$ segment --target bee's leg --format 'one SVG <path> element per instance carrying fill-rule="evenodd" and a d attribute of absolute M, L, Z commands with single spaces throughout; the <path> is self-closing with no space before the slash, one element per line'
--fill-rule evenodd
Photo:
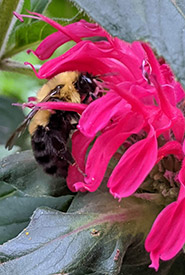
<path fill-rule="evenodd" d="M 88 92 L 86 96 L 85 97 L 82 102 L 86 104 L 87 102 L 88 104 L 89 97 L 91 97 L 93 101 L 97 99 L 98 97 L 92 92 Z"/>
<path fill-rule="evenodd" d="M 92 92 L 89 93 L 89 94 L 93 100 L 96 100 L 98 98 L 97 95 L 96 95 Z"/>
<path fill-rule="evenodd" d="M 73 124 L 71 126 L 71 130 L 76 130 L 77 128 L 78 123 Z"/>
<path fill-rule="evenodd" d="M 76 162 L 75 161 L 72 156 L 72 155 L 68 149 L 66 145 L 66 144 L 65 140 L 60 138 L 60 139 L 56 137 L 52 137 L 52 143 L 53 147 L 56 151 L 57 156 L 62 159 L 69 163 L 71 165 L 72 165 Z"/>
<path fill-rule="evenodd" d="M 85 174 L 80 168 L 73 157 L 71 153 L 68 149 L 65 142 L 62 142 L 62 140 L 60 140 L 55 137 L 53 138 L 52 139 L 53 146 L 57 151 L 57 156 L 62 160 L 66 161 L 69 165 L 76 166 L 76 167 L 81 174 L 85 177 L 86 176 Z"/>

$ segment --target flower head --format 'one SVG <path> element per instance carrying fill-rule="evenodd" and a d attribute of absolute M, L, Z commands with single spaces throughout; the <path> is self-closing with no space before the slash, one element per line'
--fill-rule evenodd
<path fill-rule="evenodd" d="M 111 37 L 106 31 L 96 24 L 90 23 L 83 20 L 64 27 L 40 14 L 30 12 L 31 16 L 44 21 L 53 26 L 57 31 L 44 39 L 35 51 L 29 50 L 42 60 L 48 59 L 58 47 L 71 40 L 76 42 L 75 46 L 65 53 L 44 63 L 38 72 L 32 67 L 37 77 L 49 79 L 61 72 L 75 70 L 90 73 L 101 78 L 103 95 L 88 105 L 82 104 L 51 102 L 40 103 L 35 106 L 42 108 L 72 110 L 81 114 L 78 129 L 72 136 L 72 153 L 77 165 L 70 166 L 68 172 L 67 183 L 71 191 L 95 191 L 102 182 L 107 169 L 113 158 L 117 161 L 111 168 L 111 174 L 107 183 L 110 193 L 119 200 L 135 193 L 139 187 L 141 191 L 159 192 L 164 196 L 169 196 L 172 200 L 176 199 L 179 188 L 180 192 L 177 200 L 168 205 L 158 216 L 146 240 L 145 246 L 150 255 L 152 262 L 151 266 L 157 270 L 159 266 L 159 259 L 168 260 L 175 256 L 185 243 L 185 234 L 180 230 L 184 225 L 185 206 L 184 191 L 185 182 L 184 137 L 185 133 L 184 112 L 184 92 L 179 82 L 177 82 L 168 64 L 161 58 L 157 58 L 148 44 L 137 41 L 132 43 L 128 43 L 116 38 Z M 103 40 L 94 42 L 90 39 L 82 40 L 83 37 L 104 36 Z M 21 21 L 24 16 L 17 15 Z M 165 226 L 161 227 L 165 221 Z"/>

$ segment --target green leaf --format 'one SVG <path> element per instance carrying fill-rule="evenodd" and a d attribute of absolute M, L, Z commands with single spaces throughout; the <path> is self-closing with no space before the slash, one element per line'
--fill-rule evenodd
<path fill-rule="evenodd" d="M 24 117 L 22 110 L 19 108 L 12 106 L 12 102 L 13 100 L 3 97 L 0 97 L 0 144 L 5 144 L 11 133 L 15 130 L 18 125 L 19 124 L 23 121 Z"/>
<path fill-rule="evenodd" d="M 0 20 L 0 56 L 1 58 L 4 53 L 9 36 L 12 30 L 13 26 L 15 22 L 15 19 L 13 15 L 13 11 L 19 11 L 21 7 L 23 4 L 23 0 L 13 0 L 15 1 L 9 0 L 1 0 L 0 5 L 0 9 L 1 13 Z"/>
<path fill-rule="evenodd" d="M 109 194 L 98 191 L 94 193 L 81 194 L 76 197 L 67 213 L 63 213 L 43 207 L 36 210 L 33 215 L 30 223 L 26 229 L 14 239 L 0 246 L 0 259 L 2 263 L 0 266 L 0 274 L 4 275 L 9 274 L 29 275 L 38 274 L 46 275 L 57 274 L 64 274 L 81 275 L 88 274 L 103 275 L 108 274 L 133 275 L 137 274 L 146 275 L 176 275 L 178 269 L 178 275 L 184 275 L 184 264 L 185 256 L 181 254 L 171 261 L 161 263 L 158 273 L 148 267 L 150 263 L 149 255 L 144 249 L 144 238 L 152 224 L 154 219 L 159 211 L 159 208 L 148 202 L 134 198 L 125 199 L 120 203 Z M 77 211 L 74 211 L 75 206 Z"/>
<path fill-rule="evenodd" d="M 105 5 L 105 0 L 96 0 L 92 1 L 80 0 L 71 0 L 81 8 L 92 18 L 106 29 L 111 34 L 127 41 L 131 42 L 135 40 L 140 40 L 149 41 L 154 49 L 156 49 L 158 54 L 163 56 L 173 69 L 178 78 L 185 86 L 185 72 L 184 59 L 183 57 L 185 53 L 184 44 L 185 6 L 185 2 L 182 0 L 175 1 L 163 0 L 164 1 L 156 0 L 139 0 L 121 1 L 107 0 Z"/>
<path fill-rule="evenodd" d="M 34 21 L 34 22 L 27 24 L 23 23 L 16 28 L 15 31 L 10 39 L 10 45 L 3 57 L 4 58 L 6 58 L 16 54 L 24 50 L 32 47 L 36 44 L 42 40 L 47 36 L 55 31 L 54 28 L 44 22 L 40 21 Z"/>
<path fill-rule="evenodd" d="M 31 11 L 34 12 L 40 13 L 44 13 L 44 12 L 47 8 L 49 4 L 50 4 L 52 0 L 31 0 Z"/>
<path fill-rule="evenodd" d="M 0 161 L 0 180 L 10 184 L 17 189 L 22 191 L 26 194 L 33 196 L 41 196 L 45 195 L 58 196 L 67 194 L 71 194 L 67 187 L 64 178 L 55 178 L 46 174 L 42 170 L 38 165 L 35 160 L 31 151 L 25 151 L 23 152 L 18 152 L 14 154 L 7 157 Z"/>
<path fill-rule="evenodd" d="M 56 211 L 45 208 L 37 209 L 32 216 L 31 221 L 27 229 L 14 239 L 6 243 L 0 247 L 0 259 L 3 263 L 0 267 L 0 274 L 10 274 L 13 272 L 20 275 L 27 274 L 27 275 L 38 274 L 47 275 L 55 273 L 66 273 L 79 275 L 88 274 L 119 274 L 124 260 L 130 247 L 135 243 L 143 241 L 144 230 L 149 231 L 148 225 L 154 218 L 158 209 L 153 208 L 150 204 L 145 205 L 137 199 L 128 199 L 121 203 L 117 201 L 109 194 L 97 192 L 96 193 L 78 196 L 72 204 L 79 206 L 78 211 L 74 212 L 61 213 Z M 147 254 L 145 253 L 142 260 L 145 264 L 150 262 Z M 148 219 L 144 227 L 143 223 L 143 217 L 146 213 Z M 156 210 L 151 212 L 152 208 Z"/>
<path fill-rule="evenodd" d="M 24 3 L 21 11 L 19 12 L 22 14 L 28 13 L 26 12 L 28 11 L 35 12 L 43 14 L 48 7 L 48 5 L 53 1 L 51 0 L 24 0 Z M 24 23 L 28 24 L 29 23 L 34 22 L 35 20 L 31 18 L 24 18 Z M 23 24 L 22 22 L 16 19 L 16 22 L 15 27 L 16 27 Z"/>
<path fill-rule="evenodd" d="M 74 196 L 70 195 L 55 198 L 53 197 L 35 197 L 27 196 L 20 192 L 16 191 L 6 184 L 0 181 L 0 208 L 1 209 L 0 216 L 0 242 L 1 244 L 6 241 L 14 237 L 24 229 L 28 225 L 30 217 L 35 209 L 40 206 L 48 206 L 56 209 L 65 211 Z"/>
<path fill-rule="evenodd" d="M 17 190 L 16 189 L 10 185 L 9 185 L 2 181 L 0 181 L 0 198 L 8 196 L 13 192 Z"/>
<path fill-rule="evenodd" d="M 28 48 L 33 46 L 37 43 L 43 39 L 48 35 L 55 31 L 54 28 L 44 22 L 40 21 L 35 21 L 35 19 L 29 18 L 25 18 L 23 23 L 18 20 L 17 21 L 14 30 L 11 34 L 6 51 L 3 56 L 3 58 L 6 58 L 16 54 Z M 25 10 L 29 10 L 33 12 L 42 13 L 46 10 L 51 1 L 52 0 L 31 0 L 31 3 L 27 0 L 24 4 L 22 11 L 22 13 L 25 13 Z"/>
<path fill-rule="evenodd" d="M 6 150 L 4 145 L 0 145 L 0 159 L 2 159 L 6 157 L 19 151 L 20 151 L 20 147 L 16 146 L 13 147 L 11 151 L 8 151 L 7 148 Z"/>
<path fill-rule="evenodd" d="M 48 24 L 44 22 L 29 18 L 25 18 L 24 23 L 20 22 L 16 22 L 15 28 L 10 37 L 8 45 L 6 52 L 3 56 L 3 58 L 7 58 L 12 56 L 26 49 L 35 47 L 38 43 L 42 41 L 45 37 L 56 31 L 56 30 Z M 72 17 L 78 14 L 77 9 L 72 6 L 68 1 L 58 1 L 44 0 L 31 0 L 31 4 L 27 1 L 22 13 L 25 13 L 26 6 L 30 6 L 29 10 L 40 13 L 47 13 L 50 17 L 50 10 L 52 11 L 55 6 L 57 13 L 59 10 L 59 17 L 54 19 L 58 21 L 62 21 L 62 25 L 66 24 L 69 20 L 61 17 L 64 15 L 63 7 L 68 11 L 68 15 Z M 69 21 L 72 22 L 73 18 Z M 66 8 L 67 5 L 67 10 Z"/>

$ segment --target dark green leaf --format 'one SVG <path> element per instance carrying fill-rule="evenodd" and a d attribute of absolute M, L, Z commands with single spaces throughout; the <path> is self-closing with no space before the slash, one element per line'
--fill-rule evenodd
<path fill-rule="evenodd" d="M 184 46 L 185 7 L 185 2 L 182 0 L 175 1 L 163 0 L 164 1 L 156 0 L 139 0 L 121 1 L 107 0 L 105 5 L 105 0 L 96 0 L 92 1 L 80 0 L 71 0 L 79 6 L 98 23 L 114 36 L 116 36 L 127 41 L 142 40 L 148 41 L 151 43 L 152 47 L 156 49 L 158 54 L 163 56 L 172 67 L 176 75 L 182 82 L 185 86 L 185 69 L 183 56 L 185 51 Z"/>
<path fill-rule="evenodd" d="M 57 196 L 66 194 L 69 194 L 69 191 L 67 187 L 64 179 L 60 178 L 54 178 L 44 173 L 40 167 L 39 168 L 36 162 L 31 151 L 26 151 L 22 152 L 18 152 L 3 159 L 0 163 L 0 180 L 10 184 L 17 189 L 22 191 L 27 194 L 34 196 L 50 195 Z"/>
<path fill-rule="evenodd" d="M 127 199 L 120 203 L 113 198 L 110 194 L 99 192 L 84 195 L 83 194 L 76 198 L 71 209 L 77 206 L 78 211 L 74 212 L 62 213 L 44 208 L 36 210 L 27 229 L 21 233 L 18 237 L 2 245 L 0 249 L 0 259 L 4 262 L 0 267 L 0 274 L 8 274 L 12 272 L 21 275 L 25 274 L 29 275 L 38 274 L 47 275 L 55 273 L 66 273 L 78 275 L 89 274 L 119 274 L 123 263 L 130 246 L 136 243 L 142 243 L 143 248 L 143 236 L 149 228 L 158 210 L 147 202 L 146 206 L 143 202 L 136 199 Z M 142 263 L 149 264 L 149 259 L 148 254 L 139 255 Z M 147 222 L 143 225 L 143 220 L 147 218 Z"/>
<path fill-rule="evenodd" d="M 65 211 L 74 196 L 69 195 L 61 197 L 56 198 L 52 197 L 33 197 L 27 196 L 20 192 L 12 190 L 11 186 L 4 183 L 0 181 L 0 210 L 1 208 L 0 215 L 0 242 L 1 244 L 6 241 L 14 237 L 24 229 L 28 225 L 29 219 L 35 209 L 40 206 L 48 206 L 56 209 Z"/>
<path fill-rule="evenodd" d="M 184 253 L 180 253 L 180 255 L 176 255 L 178 256 L 174 259 L 173 258 L 173 262 L 167 274 L 168 275 L 184 275 L 185 267 L 185 257 Z"/>
<path fill-rule="evenodd" d="M 12 100 L 9 99 L 4 97 L 0 97 L 0 144 L 5 144 L 10 135 L 15 129 L 18 125 L 20 123 L 23 121 L 24 117 L 22 110 L 19 108 L 12 106 Z"/>
<path fill-rule="evenodd" d="M 1 198 L 4 197 L 8 196 L 12 194 L 12 192 L 16 191 L 16 189 L 10 185 L 9 185 L 2 181 L 0 181 L 0 196 Z"/>
<path fill-rule="evenodd" d="M 158 272 L 157 272 L 153 269 L 149 268 L 149 266 L 146 260 L 147 256 L 145 251 L 143 245 L 139 244 L 139 242 L 134 242 L 129 248 L 125 257 L 120 274 L 121 275 L 136 275 L 134 274 L 143 275 L 184 275 L 185 267 L 185 255 L 181 253 L 171 260 L 166 262 L 160 261 L 160 266 Z M 144 254 L 146 258 L 144 259 Z"/>

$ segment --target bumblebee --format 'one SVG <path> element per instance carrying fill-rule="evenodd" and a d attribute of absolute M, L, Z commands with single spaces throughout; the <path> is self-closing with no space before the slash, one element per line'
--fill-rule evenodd
<path fill-rule="evenodd" d="M 35 159 L 43 168 L 45 172 L 51 175 L 59 177 L 66 177 L 69 164 L 74 165 L 75 161 L 67 145 L 71 132 L 75 130 L 79 120 L 79 116 L 76 112 L 56 110 L 52 112 L 48 110 L 41 110 L 34 108 L 27 116 L 11 136 L 7 142 L 5 147 L 10 150 L 12 148 L 16 138 L 24 131 L 27 126 L 31 137 L 31 143 Z M 97 86 L 96 77 L 94 77 L 88 73 L 81 73 L 74 71 L 58 74 L 47 82 L 37 93 L 37 102 L 45 102 L 49 101 L 56 102 L 60 101 L 78 103 L 88 103 L 96 98 L 95 91 Z"/>

